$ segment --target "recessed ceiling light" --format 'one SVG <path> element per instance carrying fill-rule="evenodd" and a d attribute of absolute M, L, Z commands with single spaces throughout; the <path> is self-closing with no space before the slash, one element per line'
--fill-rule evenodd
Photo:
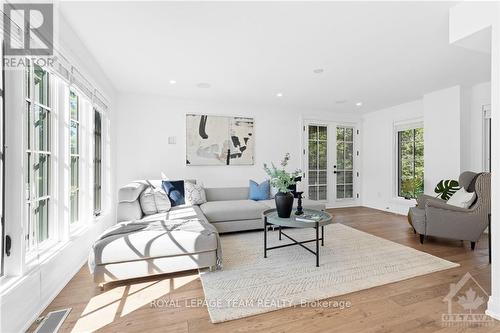
<path fill-rule="evenodd" d="M 361 102 L 357 102 L 356 105 L 357 106 L 359 107 L 363 105 L 363 103 Z"/>
<path fill-rule="evenodd" d="M 278 98 L 283 97 L 283 93 L 278 93 L 277 92 L 276 97 L 280 97 Z"/>
<path fill-rule="evenodd" d="M 173 85 L 177 83 L 175 80 L 171 80 L 170 79 L 169 84 Z"/>
<path fill-rule="evenodd" d="M 200 82 L 202 83 L 198 83 L 197 86 L 199 88 L 210 88 L 211 86 L 210 84 L 205 82 Z"/>
<path fill-rule="evenodd" d="M 318 69 L 314 69 L 313 72 L 316 74 L 320 74 L 324 72 L 324 69 L 322 68 L 316 68 Z"/>

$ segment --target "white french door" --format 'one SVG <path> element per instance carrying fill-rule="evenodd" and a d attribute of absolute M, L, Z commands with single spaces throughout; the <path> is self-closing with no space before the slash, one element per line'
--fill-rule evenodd
<path fill-rule="evenodd" d="M 308 199 L 324 202 L 330 207 L 350 206 L 358 204 L 358 181 L 359 177 L 358 166 L 357 131 L 356 124 L 315 121 L 304 121 L 304 157 L 303 161 L 304 181 L 307 187 L 306 195 Z"/>

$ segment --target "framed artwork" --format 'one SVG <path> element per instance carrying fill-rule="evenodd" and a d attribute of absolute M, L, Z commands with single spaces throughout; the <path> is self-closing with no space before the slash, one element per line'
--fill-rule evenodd
<path fill-rule="evenodd" d="M 254 131 L 254 122 L 253 118 L 230 116 L 222 116 L 204 115 L 186 114 L 186 165 L 254 165 L 254 146 L 255 142 Z"/>

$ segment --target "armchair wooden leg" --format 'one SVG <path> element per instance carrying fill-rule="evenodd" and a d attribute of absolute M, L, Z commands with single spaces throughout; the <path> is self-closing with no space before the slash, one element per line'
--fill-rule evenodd
<path fill-rule="evenodd" d="M 420 239 L 420 243 L 423 244 L 424 242 L 425 235 L 421 234 L 419 235 Z"/>
<path fill-rule="evenodd" d="M 471 242 L 471 248 L 473 252 L 475 249 L 476 242 Z"/>

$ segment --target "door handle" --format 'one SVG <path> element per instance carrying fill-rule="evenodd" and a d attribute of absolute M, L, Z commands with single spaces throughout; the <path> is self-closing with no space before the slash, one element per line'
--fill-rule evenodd
<path fill-rule="evenodd" d="M 11 252 L 11 248 L 12 244 L 11 237 L 8 235 L 6 235 L 5 240 L 5 252 L 6 256 L 10 256 Z"/>

